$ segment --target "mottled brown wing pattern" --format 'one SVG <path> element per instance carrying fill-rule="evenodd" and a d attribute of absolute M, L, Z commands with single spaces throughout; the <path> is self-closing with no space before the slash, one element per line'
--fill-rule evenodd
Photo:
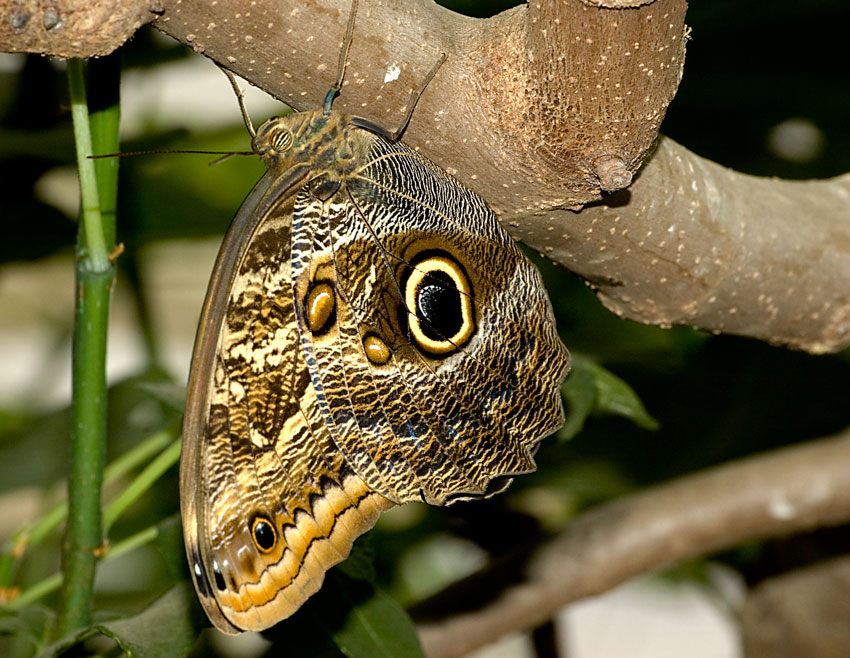
<path fill-rule="evenodd" d="M 298 341 L 290 284 L 289 238 L 291 225 L 291 199 L 284 198 L 270 209 L 249 239 L 241 239 L 242 257 L 233 265 L 235 274 L 217 282 L 230 290 L 223 315 L 205 314 L 214 323 L 203 327 L 197 343 L 214 340 L 214 351 L 196 349 L 195 375 L 211 378 L 202 407 L 208 414 L 200 424 L 201 437 L 194 437 L 184 431 L 184 441 L 198 443 L 192 462 L 192 468 L 193 490 L 191 497 L 184 495 L 184 530 L 196 587 L 211 620 L 224 632 L 264 629 L 291 614 L 322 585 L 324 571 L 348 556 L 353 540 L 373 525 L 379 513 L 392 503 L 368 489 L 352 471 L 334 444 L 316 402 L 316 397 Z M 190 396 L 202 393 L 190 384 Z M 206 354 L 209 359 L 199 363 L 197 358 Z M 198 407 L 190 401 L 187 411 Z"/>
<path fill-rule="evenodd" d="M 270 170 L 244 203 L 221 248 L 201 320 L 188 392 L 181 471 L 181 496 L 187 554 L 200 598 L 212 622 L 224 632 L 263 629 L 292 614 L 321 584 L 326 570 L 347 556 L 355 539 L 373 525 L 382 510 L 413 499 L 437 504 L 490 495 L 508 485 L 512 476 L 532 470 L 537 442 L 562 422 L 559 384 L 568 366 L 568 354 L 556 336 L 552 312 L 536 270 L 518 250 L 483 201 L 413 151 L 355 125 L 343 115 L 314 112 L 272 120 L 258 130 L 254 148 L 264 157 Z"/>
<path fill-rule="evenodd" d="M 302 298 L 324 263 L 331 263 L 338 306 L 335 326 L 318 337 L 305 330 L 300 306 L 295 303 L 313 381 L 335 441 L 366 483 L 397 503 L 420 499 L 435 504 L 494 493 L 508 485 L 510 476 L 533 470 L 535 445 L 563 422 L 558 384 L 565 373 L 568 357 L 554 330 L 551 308 L 535 268 L 522 255 L 482 200 L 410 149 L 354 127 L 347 128 L 347 139 L 369 142 L 367 159 L 336 188 L 320 175 L 297 196 L 294 211 L 293 246 L 293 281 L 296 299 Z M 412 340 L 404 318 L 413 310 L 404 306 L 404 279 L 419 253 L 448 254 L 463 270 L 471 283 L 475 328 L 472 338 L 448 354 L 427 354 Z M 388 345 L 392 357 L 382 365 L 371 362 L 364 353 L 363 336 L 376 335 Z"/>

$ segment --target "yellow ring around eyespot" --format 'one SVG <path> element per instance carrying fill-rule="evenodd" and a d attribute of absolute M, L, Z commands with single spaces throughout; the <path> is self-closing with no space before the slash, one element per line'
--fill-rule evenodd
<path fill-rule="evenodd" d="M 470 338 L 475 329 L 472 301 L 472 290 L 466 275 L 457 263 L 443 256 L 431 256 L 416 264 L 406 283 L 405 291 L 405 303 L 408 310 L 410 330 L 418 344 L 426 351 L 436 354 L 447 354 L 453 352 Z M 422 331 L 420 320 L 416 314 L 416 292 L 429 273 L 442 272 L 448 275 L 454 283 L 460 297 L 462 322 L 460 329 L 452 336 L 447 336 L 445 340 L 433 340 Z"/>
<path fill-rule="evenodd" d="M 308 326 L 311 332 L 316 333 L 322 333 L 327 327 L 335 308 L 335 297 L 333 287 L 329 283 L 321 282 L 314 285 L 309 291 L 305 303 L 305 312 Z"/>
<path fill-rule="evenodd" d="M 377 365 L 383 365 L 388 361 L 391 355 L 388 346 L 384 341 L 374 334 L 367 334 L 363 341 L 363 345 L 367 359 L 371 362 Z"/>
<path fill-rule="evenodd" d="M 278 540 L 277 531 L 272 522 L 264 517 L 258 516 L 254 518 L 251 529 L 251 534 L 255 547 L 262 553 L 267 554 L 273 551 L 277 545 Z M 273 540 L 272 545 L 268 548 L 262 547 L 257 539 L 256 532 L 256 528 L 259 523 L 263 523 L 267 525 L 271 531 L 273 536 Z"/>

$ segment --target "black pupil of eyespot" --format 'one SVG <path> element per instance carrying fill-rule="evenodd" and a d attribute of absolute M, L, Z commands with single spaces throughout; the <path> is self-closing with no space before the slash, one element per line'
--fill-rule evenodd
<path fill-rule="evenodd" d="M 446 272 L 436 271 L 428 274 L 417 289 L 416 300 L 416 314 L 419 320 L 422 332 L 431 340 L 442 341 L 449 339 L 456 335 L 463 325 L 462 306 L 459 292 L 453 279 Z"/>
<path fill-rule="evenodd" d="M 270 524 L 265 521 L 261 520 L 254 524 L 254 533 L 255 539 L 260 548 L 267 550 L 271 549 L 274 545 L 275 539 L 275 534 Z"/>
<path fill-rule="evenodd" d="M 225 582 L 221 572 L 217 561 L 213 561 L 213 566 L 214 578 L 216 586 L 220 591 L 224 591 L 226 588 Z"/>

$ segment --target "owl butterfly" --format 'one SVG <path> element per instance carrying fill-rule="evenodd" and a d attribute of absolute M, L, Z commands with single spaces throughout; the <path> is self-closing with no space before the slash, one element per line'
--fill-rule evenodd
<path fill-rule="evenodd" d="M 347 557 L 355 539 L 373 526 L 382 510 L 414 500 L 439 505 L 494 495 L 507 487 L 515 475 L 533 471 L 537 443 L 563 422 L 559 385 L 568 368 L 569 355 L 557 336 L 552 310 L 536 269 L 516 247 L 485 202 L 423 157 L 367 121 L 330 110 L 331 100 L 341 84 L 356 7 L 352 7 L 337 79 L 322 109 L 270 119 L 253 135 L 253 148 L 269 169 L 242 204 L 222 244 L 208 288 L 195 345 L 188 387 L 180 471 L 181 503 L 186 551 L 197 593 L 213 625 L 226 633 L 264 629 L 293 614 L 321 586 L 325 571 Z"/>

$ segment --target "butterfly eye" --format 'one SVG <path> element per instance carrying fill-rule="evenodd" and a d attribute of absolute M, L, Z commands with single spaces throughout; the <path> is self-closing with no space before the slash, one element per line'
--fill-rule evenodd
<path fill-rule="evenodd" d="M 270 142 L 274 151 L 279 152 L 287 151 L 292 147 L 294 140 L 292 132 L 284 127 L 278 127 L 270 137 Z"/>
<path fill-rule="evenodd" d="M 316 336 L 326 332 L 331 326 L 335 313 L 335 299 L 334 290 L 331 284 L 327 282 L 316 282 L 309 290 L 305 302 L 305 316 L 311 332 Z"/>
<path fill-rule="evenodd" d="M 413 269 L 404 285 L 405 301 L 409 318 L 409 326 L 412 336 L 420 348 L 433 355 L 446 355 L 455 351 L 470 339 L 475 329 L 475 321 L 471 286 L 465 270 L 460 264 L 443 252 L 432 253 L 413 263 Z"/>
<path fill-rule="evenodd" d="M 369 361 L 377 365 L 383 365 L 388 361 L 391 355 L 387 344 L 375 334 L 367 334 L 363 341 L 363 345 L 366 356 Z"/>
<path fill-rule="evenodd" d="M 255 516 L 251 526 L 254 543 L 261 552 L 266 553 L 270 551 L 275 547 L 277 540 L 277 535 L 273 523 L 268 519 L 262 516 Z"/>

